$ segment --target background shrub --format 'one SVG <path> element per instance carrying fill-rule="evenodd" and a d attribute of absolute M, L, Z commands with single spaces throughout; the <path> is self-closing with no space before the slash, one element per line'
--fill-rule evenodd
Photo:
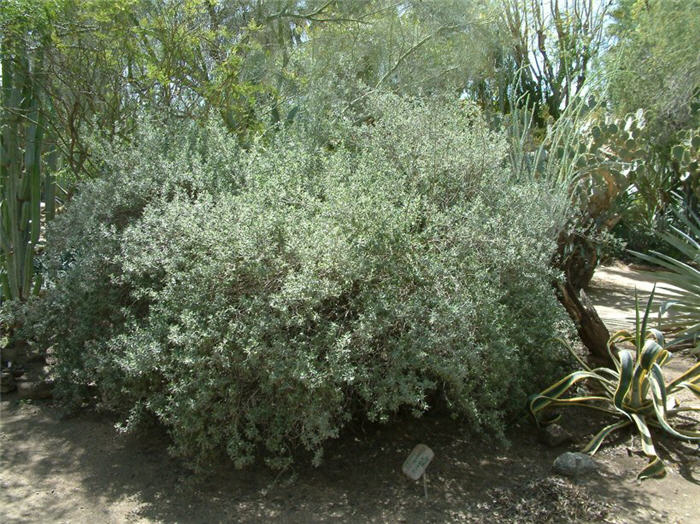
<path fill-rule="evenodd" d="M 53 284 L 41 299 L 29 304 L 32 334 L 54 348 L 60 387 L 66 397 L 79 401 L 88 386 L 96 385 L 103 405 L 124 414 L 127 429 L 144 414 L 154 414 L 171 431 L 175 450 L 198 466 L 225 450 L 239 467 L 264 456 L 273 467 L 285 465 L 299 445 L 321 458 L 323 441 L 334 437 L 353 416 L 385 421 L 402 408 L 422 414 L 439 393 L 456 416 L 466 417 L 475 431 L 502 437 L 505 418 L 522 410 L 527 393 L 551 381 L 562 353 L 549 339 L 569 325 L 554 296 L 550 263 L 566 197 L 533 180 L 516 182 L 510 175 L 503 136 L 489 130 L 475 107 L 444 101 L 420 102 L 388 96 L 371 98 L 372 125 L 353 126 L 339 121 L 326 147 L 311 145 L 291 129 L 242 153 L 215 128 L 178 132 L 152 123 L 139 141 L 103 153 L 105 178 L 87 185 L 51 230 L 52 250 L 45 259 Z"/>

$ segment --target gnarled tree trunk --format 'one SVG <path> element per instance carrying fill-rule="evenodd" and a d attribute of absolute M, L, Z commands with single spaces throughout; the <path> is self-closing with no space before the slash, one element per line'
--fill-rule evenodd
<path fill-rule="evenodd" d="M 605 364 L 612 365 L 607 348 L 607 344 L 610 334 L 607 328 L 597 313 L 592 303 L 583 290 L 590 281 L 597 265 L 598 259 L 595 247 L 584 237 L 579 235 L 569 236 L 563 232 L 559 239 L 558 262 L 557 266 L 565 273 L 565 281 L 555 283 L 558 299 L 574 322 L 582 342 L 591 353 L 594 358 Z"/>

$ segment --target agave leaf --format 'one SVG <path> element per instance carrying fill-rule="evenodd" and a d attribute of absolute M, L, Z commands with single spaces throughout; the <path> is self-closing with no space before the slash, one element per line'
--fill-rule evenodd
<path fill-rule="evenodd" d="M 670 382 L 667 386 L 667 390 L 672 393 L 681 383 L 685 383 L 696 384 L 700 381 L 700 362 L 698 362 L 675 379 Z"/>
<path fill-rule="evenodd" d="M 613 397 L 619 381 L 619 373 L 611 369 L 607 368 L 596 368 L 592 371 L 599 375 L 598 382 L 601 384 L 611 397 Z M 604 377 L 608 374 L 609 378 Z"/>
<path fill-rule="evenodd" d="M 642 332 L 640 329 L 641 324 L 640 322 L 640 318 L 639 303 L 637 291 L 635 286 L 635 321 L 636 319 L 635 326 L 635 348 L 639 348 L 641 346 Z"/>
<path fill-rule="evenodd" d="M 630 416 L 637 428 L 641 438 L 642 450 L 645 455 L 649 457 L 657 457 L 657 455 L 649 429 L 646 422 L 642 416 L 632 413 Z"/>
<path fill-rule="evenodd" d="M 600 376 L 601 381 L 605 381 L 608 385 L 613 385 L 614 387 L 612 392 L 614 393 L 614 389 L 615 389 L 619 380 L 619 373 L 616 371 L 609 368 L 596 368 L 591 371 Z M 609 375 L 610 377 L 609 379 L 605 379 L 603 375 Z"/>
<path fill-rule="evenodd" d="M 630 420 L 623 420 L 606 426 L 594 436 L 582 450 L 583 453 L 588 453 L 592 455 L 596 453 L 606 438 L 615 431 L 616 431 L 632 424 Z"/>
<path fill-rule="evenodd" d="M 626 396 L 632 385 L 632 381 L 634 372 L 634 356 L 632 352 L 628 350 L 622 350 L 619 354 L 621 369 L 618 385 L 613 398 L 613 403 L 617 409 L 623 411 L 623 403 Z"/>
<path fill-rule="evenodd" d="M 640 365 L 644 370 L 649 370 L 659 357 L 662 356 L 665 351 L 654 339 L 647 339 L 644 345 L 641 354 Z"/>
<path fill-rule="evenodd" d="M 656 287 L 656 283 L 653 287 L 647 302 L 641 326 L 641 330 L 639 330 L 639 324 L 637 324 L 638 333 L 637 334 L 637 342 L 638 358 L 640 357 L 639 352 L 642 347 L 643 338 L 647 332 L 647 326 L 652 303 L 655 293 Z M 638 311 L 637 314 L 638 317 Z"/>
<path fill-rule="evenodd" d="M 654 457 L 644 469 L 638 474 L 637 479 L 639 480 L 643 480 L 647 478 L 662 478 L 666 476 L 666 472 L 665 467 L 663 463 L 658 457 Z"/>
<path fill-rule="evenodd" d="M 673 409 L 668 411 L 674 413 L 672 414 L 683 412 L 700 412 L 700 407 L 692 406 L 684 406 L 682 407 L 678 407 Z"/>
<path fill-rule="evenodd" d="M 573 349 L 567 340 L 560 337 L 556 337 L 551 340 L 561 343 L 586 371 L 593 371 L 579 356 Z"/>
<path fill-rule="evenodd" d="M 653 338 L 659 345 L 664 346 L 665 344 L 665 338 L 663 334 L 660 330 L 653 328 L 649 328 L 648 331 L 649 335 L 647 335 L 647 338 Z"/>
<path fill-rule="evenodd" d="M 609 407 L 601 406 L 603 405 L 592 404 L 589 402 L 604 402 L 610 404 L 610 400 L 608 397 L 596 396 L 581 396 L 577 397 L 572 397 L 563 399 L 550 397 L 543 397 L 549 401 L 547 406 L 559 406 L 557 405 L 571 406 L 575 405 L 611 414 L 619 414 L 619 412 Z"/>
<path fill-rule="evenodd" d="M 692 393 L 699 398 L 700 398 L 700 384 L 694 384 L 686 382 L 682 382 L 684 383 L 679 384 L 679 387 L 684 388 L 688 390 Z"/>
<path fill-rule="evenodd" d="M 555 400 L 557 400 L 574 385 L 582 380 L 589 378 L 595 379 L 603 382 L 607 382 L 607 380 L 594 372 L 586 371 L 578 371 L 568 375 L 545 390 L 538 394 L 532 395 L 528 401 L 528 405 L 530 412 L 537 422 L 537 414 L 551 404 Z"/>
<path fill-rule="evenodd" d="M 636 365 L 634 371 L 630 394 L 630 404 L 624 407 L 628 409 L 638 410 L 642 408 L 644 404 L 644 400 L 646 392 L 644 387 L 648 382 L 646 378 L 648 371 L 640 365 Z"/>
<path fill-rule="evenodd" d="M 658 365 L 654 364 L 650 374 L 650 379 L 653 403 L 658 423 L 665 431 L 677 438 L 692 441 L 700 441 L 700 432 L 691 431 L 677 430 L 671 426 L 667 420 L 666 406 L 667 404 L 667 393 L 661 369 Z"/>
<path fill-rule="evenodd" d="M 683 387 L 700 397 L 700 363 L 695 364 L 667 386 L 664 382 L 662 367 L 671 357 L 671 353 L 664 347 L 665 341 L 663 333 L 647 326 L 656 287 L 654 287 L 642 315 L 638 298 L 635 292 L 636 325 L 634 333 L 619 331 L 613 334 L 608 341 L 607 347 L 617 370 L 606 368 L 587 369 L 568 375 L 540 394 L 531 396 L 529 402 L 530 411 L 538 423 L 538 416 L 545 408 L 553 406 L 581 406 L 625 417 L 599 430 L 582 451 L 594 454 L 610 434 L 619 429 L 634 424 L 641 437 L 643 453 L 651 460 L 638 475 L 639 479 L 664 476 L 666 472 L 663 462 L 658 457 L 649 427 L 665 431 L 674 437 L 693 442 L 700 441 L 700 432 L 676 428 L 669 422 L 669 417 L 683 411 L 700 411 L 700 407 L 679 408 L 673 403 L 669 402 L 671 393 Z M 597 380 L 606 390 L 600 394 L 561 398 L 575 383 L 589 378 Z M 627 340 L 635 344 L 634 350 L 622 349 L 613 354 L 614 343 Z"/>
<path fill-rule="evenodd" d="M 606 345 L 608 353 L 616 368 L 618 373 L 620 372 L 620 367 L 619 358 L 613 353 L 612 348 L 616 342 L 621 342 L 631 340 L 635 337 L 627 330 L 619 330 L 612 335 L 609 339 Z"/>

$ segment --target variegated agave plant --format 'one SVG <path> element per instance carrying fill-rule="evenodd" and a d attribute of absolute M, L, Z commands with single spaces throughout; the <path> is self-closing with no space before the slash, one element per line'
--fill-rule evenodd
<path fill-rule="evenodd" d="M 680 407 L 671 396 L 685 388 L 700 398 L 700 361 L 667 384 L 664 378 L 663 368 L 672 355 L 664 347 L 664 336 L 660 331 L 646 327 L 654 294 L 652 290 L 644 315 L 640 318 L 638 302 L 635 333 L 624 330 L 614 333 L 608 341 L 608 349 L 616 369 L 602 368 L 591 369 L 567 345 L 584 369 L 570 374 L 538 394 L 531 396 L 528 402 L 530 411 L 538 426 L 550 424 L 558 418 L 547 418 L 542 414 L 548 408 L 554 406 L 583 406 L 620 416 L 620 420 L 601 429 L 586 445 L 582 452 L 593 454 L 598 450 L 605 439 L 614 432 L 629 426 L 634 426 L 640 434 L 643 452 L 649 459 L 649 463 L 638 475 L 639 479 L 666 476 L 665 466 L 657 454 L 649 428 L 661 429 L 677 438 L 700 443 L 700 431 L 674 428 L 669 421 L 675 415 L 682 412 L 700 412 L 700 407 Z M 562 398 L 575 384 L 588 379 L 595 381 L 602 387 L 602 392 L 590 395 Z M 634 345 L 634 350 L 622 349 L 615 351 L 615 344 L 629 342 Z"/>

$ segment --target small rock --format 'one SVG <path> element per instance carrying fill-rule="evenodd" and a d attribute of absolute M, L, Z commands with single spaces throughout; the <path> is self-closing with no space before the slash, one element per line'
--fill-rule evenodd
<path fill-rule="evenodd" d="M 31 381 L 18 382 L 18 394 L 21 399 L 39 400 L 50 399 L 53 395 L 53 383 L 45 380 L 41 380 L 33 382 Z"/>
<path fill-rule="evenodd" d="M 556 458 L 553 465 L 553 471 L 558 474 L 569 477 L 579 477 L 593 472 L 597 470 L 597 463 L 587 454 L 576 452 L 566 452 Z"/>
<path fill-rule="evenodd" d="M 539 431 L 539 440 L 546 445 L 550 447 L 556 447 L 573 440 L 573 435 L 558 424 L 550 424 Z"/>

